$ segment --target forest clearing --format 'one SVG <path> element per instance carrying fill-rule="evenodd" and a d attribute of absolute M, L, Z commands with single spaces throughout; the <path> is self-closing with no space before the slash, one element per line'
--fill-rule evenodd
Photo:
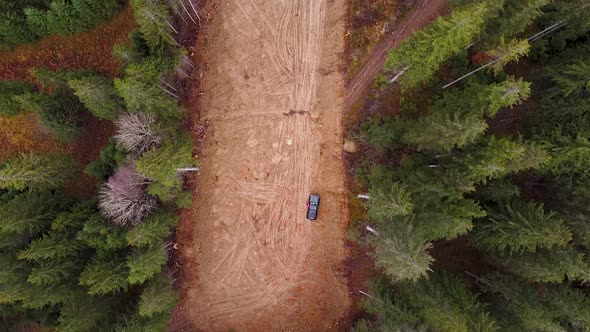
<path fill-rule="evenodd" d="M 205 31 L 206 43 L 202 54 L 207 66 L 202 73 L 199 102 L 199 123 L 207 126 L 204 143 L 199 152 L 202 168 L 195 182 L 193 207 L 183 215 L 180 230 L 191 234 L 179 240 L 181 271 L 181 300 L 172 325 L 174 330 L 190 330 L 195 327 L 209 331 L 241 330 L 252 331 L 320 331 L 335 330 L 350 306 L 343 262 L 347 256 L 344 240 L 347 222 L 346 197 L 342 164 L 342 147 L 341 110 L 344 97 L 344 78 L 341 71 L 344 48 L 345 1 L 210 1 L 211 19 Z M 305 219 L 306 201 L 311 191 L 322 194 L 322 210 L 316 224 Z"/>

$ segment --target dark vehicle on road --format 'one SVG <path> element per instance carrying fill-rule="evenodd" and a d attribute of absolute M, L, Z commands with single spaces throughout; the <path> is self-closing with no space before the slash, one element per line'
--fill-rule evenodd
<path fill-rule="evenodd" d="M 309 198 L 309 200 L 307 204 L 307 219 L 312 220 L 316 220 L 317 218 L 320 201 L 320 196 L 317 194 L 311 194 Z"/>

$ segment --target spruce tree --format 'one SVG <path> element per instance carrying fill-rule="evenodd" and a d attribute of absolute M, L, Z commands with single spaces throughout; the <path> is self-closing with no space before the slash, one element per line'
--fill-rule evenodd
<path fill-rule="evenodd" d="M 478 222 L 471 234 L 473 242 L 476 246 L 480 246 L 488 250 L 509 254 L 517 254 L 527 252 L 534 252 L 540 248 L 564 247 L 572 238 L 572 232 L 566 226 L 563 221 L 557 217 L 553 211 L 545 212 L 543 204 L 515 199 L 510 204 L 501 204 L 496 208 L 487 208 L 488 220 Z"/>
<path fill-rule="evenodd" d="M 13 116 L 17 114 L 22 110 L 21 105 L 15 97 L 24 94 L 33 92 L 35 87 L 34 85 L 27 82 L 21 81 L 0 81 L 0 114 L 7 116 Z"/>
<path fill-rule="evenodd" d="M 62 258 L 70 256 L 75 256 L 79 248 L 76 242 L 59 233 L 49 233 L 31 242 L 27 248 L 18 253 L 18 259 L 37 260 L 42 260 Z"/>
<path fill-rule="evenodd" d="M 573 246 L 568 246 L 563 248 L 543 249 L 539 249 L 533 253 L 527 253 L 498 258 L 499 265 L 503 266 L 510 272 L 533 282 L 549 282 L 558 283 L 563 282 L 566 277 L 569 281 L 579 280 L 583 282 L 590 282 L 590 262 L 584 253 L 577 251 Z"/>
<path fill-rule="evenodd" d="M 171 281 L 169 277 L 162 273 L 159 274 L 159 275 L 150 280 L 144 288 L 140 297 L 139 308 L 139 315 L 152 318 L 155 314 L 170 312 L 176 303 L 177 299 L 176 293 L 172 287 Z"/>
<path fill-rule="evenodd" d="M 96 212 L 90 216 L 84 224 L 81 230 L 76 235 L 77 240 L 92 248 L 105 252 L 115 251 L 124 248 L 126 245 L 126 234 L 125 230 L 115 225 L 104 218 Z"/>
<path fill-rule="evenodd" d="M 484 2 L 483 2 L 455 10 L 449 17 L 440 17 L 428 27 L 419 31 L 405 41 L 396 49 L 391 52 L 385 63 L 385 69 L 390 71 L 408 69 L 400 78 L 400 84 L 406 88 L 416 87 L 432 78 L 443 62 L 460 53 L 468 46 L 481 30 L 489 10 Z"/>
<path fill-rule="evenodd" d="M 40 261 L 31 271 L 27 279 L 29 283 L 40 286 L 44 285 L 57 284 L 70 278 L 77 272 L 79 263 L 77 260 L 70 258 L 66 258 L 62 259 L 55 259 Z"/>
<path fill-rule="evenodd" d="M 31 235 L 39 233 L 46 229 L 53 219 L 64 206 L 66 202 L 60 196 L 47 193 L 26 192 L 18 195 L 0 205 L 0 232 L 4 233 L 23 234 L 27 234 Z"/>
<path fill-rule="evenodd" d="M 410 196 L 402 183 L 394 182 L 390 188 L 383 189 L 379 187 L 372 187 L 370 191 L 370 199 L 371 205 L 369 210 L 369 214 L 374 221 L 380 221 L 389 220 L 393 217 L 398 216 L 406 216 L 410 214 L 414 206 Z"/>
<path fill-rule="evenodd" d="M 80 275 L 79 281 L 81 285 L 88 288 L 88 294 L 93 295 L 98 295 L 113 294 L 128 288 L 129 284 L 127 280 L 129 273 L 124 261 L 115 256 L 103 254 L 95 257 L 84 269 Z"/>
<path fill-rule="evenodd" d="M 173 32 L 171 26 L 172 20 L 169 13 L 170 9 L 166 4 L 147 0 L 131 0 L 130 3 L 134 10 L 134 16 L 140 27 L 139 29 L 148 46 L 153 53 L 167 49 L 177 44 L 173 37 Z"/>
<path fill-rule="evenodd" d="M 186 137 L 179 137 L 176 141 L 165 144 L 158 148 L 155 148 L 145 153 L 136 163 L 137 170 L 140 174 L 153 181 L 148 188 L 149 194 L 156 196 L 165 201 L 169 201 L 177 196 L 181 189 L 182 182 L 180 177 L 182 168 L 192 167 L 196 162 L 192 155 L 192 142 Z"/>
<path fill-rule="evenodd" d="M 138 226 L 130 230 L 126 236 L 129 245 L 137 247 L 146 246 L 151 246 L 161 242 L 171 234 L 171 227 L 177 224 L 178 218 L 175 214 L 168 211 L 161 211 L 163 212 L 158 212 L 148 217 Z"/>
<path fill-rule="evenodd" d="M 112 81 L 98 76 L 89 76 L 68 81 L 69 86 L 84 105 L 93 115 L 100 119 L 105 119 L 112 120 L 117 116 L 122 107 L 121 102 L 115 91 Z"/>
<path fill-rule="evenodd" d="M 369 241 L 375 250 L 374 252 L 375 264 L 394 282 L 405 280 L 415 282 L 421 278 L 426 276 L 431 269 L 433 258 L 428 254 L 427 250 L 431 248 L 431 244 L 423 238 L 424 237 L 413 229 L 411 219 L 406 218 L 405 220 L 398 220 L 392 221 L 377 229 L 378 235 L 370 234 Z"/>
<path fill-rule="evenodd" d="M 0 169 L 0 188 L 7 189 L 23 190 L 27 189 L 35 191 L 39 191 L 58 188 L 63 186 L 73 173 L 73 164 L 71 160 L 63 156 L 57 155 L 49 155 L 21 154 L 16 158 L 2 165 Z"/>
<path fill-rule="evenodd" d="M 476 114 L 436 113 L 419 119 L 415 121 L 410 122 L 403 136 L 403 140 L 406 144 L 414 146 L 419 150 L 448 151 L 453 148 L 460 148 L 472 143 L 482 136 L 488 127 L 486 121 L 481 117 Z"/>
<path fill-rule="evenodd" d="M 130 271 L 128 278 L 129 284 L 140 284 L 150 279 L 160 271 L 168 258 L 166 249 L 162 243 L 158 243 L 149 247 L 134 249 L 128 257 L 127 262 L 127 266 Z"/>

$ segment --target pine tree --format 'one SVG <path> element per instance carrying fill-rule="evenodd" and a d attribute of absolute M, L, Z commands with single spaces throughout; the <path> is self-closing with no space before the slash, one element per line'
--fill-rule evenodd
<path fill-rule="evenodd" d="M 21 44 L 31 42 L 35 39 L 35 36 L 28 26 L 26 18 L 18 12 L 0 8 L 1 12 L 0 13 L 0 48 L 2 44 L 9 47 L 15 44 Z"/>
<path fill-rule="evenodd" d="M 82 228 L 77 234 L 77 240 L 92 248 L 105 252 L 115 251 L 124 248 L 126 245 L 126 232 L 121 228 L 116 226 L 95 212 L 94 214 L 90 216 L 84 224 Z"/>
<path fill-rule="evenodd" d="M 457 170 L 461 177 L 469 180 L 476 184 L 483 184 L 493 179 L 498 179 L 510 174 L 529 169 L 537 169 L 543 167 L 549 159 L 547 154 L 543 148 L 533 143 L 514 141 L 505 138 L 499 139 L 493 137 L 480 141 L 479 144 L 471 146 L 469 148 L 458 154 L 453 155 L 448 165 L 449 170 Z M 449 171 L 448 175 L 453 176 Z"/>
<path fill-rule="evenodd" d="M 375 249 L 374 253 L 375 263 L 393 282 L 407 280 L 415 282 L 426 275 L 431 269 L 430 267 L 434 259 L 426 251 L 432 246 L 428 241 L 424 240 L 422 236 L 412 228 L 411 219 L 393 221 L 386 225 L 378 228 L 379 235 L 371 235 L 369 239 L 371 244 Z"/>
<path fill-rule="evenodd" d="M 148 247 L 134 249 L 127 259 L 127 266 L 130 271 L 128 278 L 129 283 L 134 284 L 140 284 L 150 279 L 160 271 L 168 258 L 166 250 L 163 244 L 159 243 Z"/>
<path fill-rule="evenodd" d="M 501 38 L 500 45 L 496 49 L 492 50 L 486 52 L 491 59 L 491 63 L 493 63 L 490 68 L 496 73 L 502 71 L 507 64 L 513 61 L 516 61 L 523 56 L 527 55 L 530 48 L 529 40 L 520 40 L 516 39 L 512 40 L 507 43 Z"/>
<path fill-rule="evenodd" d="M 170 312 L 176 303 L 177 299 L 176 293 L 172 287 L 171 281 L 168 276 L 161 273 L 149 281 L 143 290 L 140 297 L 139 308 L 139 315 L 152 318 L 155 314 Z"/>
<path fill-rule="evenodd" d="M 120 291 L 124 291 L 128 288 L 129 284 L 127 280 L 129 273 L 124 261 L 111 255 L 102 257 L 96 256 L 84 269 L 80 275 L 79 284 L 88 288 L 88 294 L 93 295 L 100 295 L 113 294 Z"/>
<path fill-rule="evenodd" d="M 398 216 L 408 216 L 412 211 L 414 206 L 410 196 L 402 183 L 394 182 L 391 187 L 384 190 L 379 187 L 372 187 L 370 191 L 371 203 L 369 214 L 374 221 L 380 221 L 389 220 L 393 217 Z"/>
<path fill-rule="evenodd" d="M 146 0 L 131 0 L 130 3 L 134 10 L 134 16 L 140 27 L 139 29 L 148 46 L 153 53 L 167 49 L 177 44 L 173 37 L 173 31 L 171 27 L 171 23 L 172 21 L 169 14 L 169 7 L 162 3 Z"/>
<path fill-rule="evenodd" d="M 386 61 L 385 71 L 408 69 L 400 78 L 400 84 L 406 88 L 416 87 L 432 78 L 443 62 L 464 51 L 465 47 L 469 45 L 483 27 L 485 17 L 489 10 L 484 2 L 455 10 L 449 17 L 441 17 L 428 27 L 419 31 L 405 41 L 396 49 L 392 51 Z"/>
<path fill-rule="evenodd" d="M 414 222 L 415 227 L 420 230 L 427 240 L 432 240 L 445 239 L 449 240 L 468 233 L 473 227 L 472 219 L 481 218 L 486 216 L 486 212 L 474 201 L 470 199 L 460 198 L 462 199 L 442 200 L 439 198 L 434 198 L 429 200 L 421 197 L 415 209 Z"/>
<path fill-rule="evenodd" d="M 23 94 L 30 93 L 34 91 L 35 86 L 27 82 L 21 81 L 0 81 L 0 114 L 7 116 L 13 116 L 19 113 L 22 109 L 20 104 L 15 97 Z"/>
<path fill-rule="evenodd" d="M 127 241 L 129 245 L 137 247 L 146 246 L 151 246 L 161 242 L 171 234 L 171 227 L 177 224 L 178 218 L 176 215 L 168 211 L 162 211 L 154 214 L 148 217 L 138 226 L 130 230 L 127 234 Z"/>
<path fill-rule="evenodd" d="M 145 112 L 159 117 L 165 119 L 177 119 L 182 116 L 178 106 L 178 102 L 161 89 L 159 85 L 160 76 L 171 71 L 174 64 L 161 58 L 155 57 L 151 57 L 138 64 L 131 64 L 125 70 L 125 78 L 121 79 L 115 79 L 114 84 L 118 94 L 123 99 L 128 110 L 132 112 Z"/>
<path fill-rule="evenodd" d="M 377 151 L 382 152 L 395 148 L 400 136 L 404 133 L 405 122 L 398 117 L 384 116 L 379 116 L 361 124 L 361 133 L 367 140 L 370 145 L 374 147 Z"/>
<path fill-rule="evenodd" d="M 68 302 L 63 304 L 60 308 L 59 323 L 59 331 L 70 332 L 74 332 L 97 331 L 99 326 L 108 326 L 107 322 L 114 316 L 113 307 L 108 298 L 100 297 L 90 297 L 82 292 L 77 292 Z"/>
<path fill-rule="evenodd" d="M 114 119 L 122 108 L 121 102 L 116 94 L 112 81 L 98 76 L 88 76 L 83 78 L 68 81 L 69 86 L 74 92 L 74 93 L 91 113 L 100 119 Z"/>
<path fill-rule="evenodd" d="M 441 96 L 433 101 L 428 114 L 415 120 L 408 119 L 403 122 L 403 130 L 397 129 L 404 133 L 398 138 L 406 144 L 416 146 L 417 150 L 430 150 L 440 152 L 447 152 L 454 148 L 462 148 L 473 143 L 484 134 L 488 126 L 483 116 L 493 117 L 499 109 L 516 105 L 527 99 L 530 92 L 530 83 L 510 77 L 499 83 L 488 84 L 473 83 L 464 89 L 457 89 L 445 90 Z"/>
<path fill-rule="evenodd" d="M 32 284 L 41 286 L 43 285 L 58 284 L 74 276 L 77 271 L 79 262 L 70 258 L 64 259 L 56 259 L 41 261 L 31 271 L 28 277 L 27 281 Z"/>
<path fill-rule="evenodd" d="M 580 60 L 564 66 L 557 66 L 551 67 L 547 70 L 550 78 L 556 83 L 555 87 L 550 88 L 550 91 L 556 94 L 561 94 L 565 97 L 581 97 L 590 93 L 590 60 Z"/>
<path fill-rule="evenodd" d="M 546 212 L 542 204 L 515 199 L 510 203 L 505 205 L 501 204 L 498 208 L 487 208 L 489 218 L 485 221 L 478 222 L 471 234 L 473 242 L 476 246 L 480 246 L 488 250 L 509 254 L 529 252 L 534 252 L 540 248 L 564 247 L 572 238 L 572 233 L 565 225 L 561 219 L 557 218 L 553 211 Z"/>
<path fill-rule="evenodd" d="M 576 250 L 569 246 L 564 248 L 544 249 L 539 249 L 533 253 L 526 253 L 516 256 L 510 256 L 498 258 L 499 263 L 512 273 L 527 279 L 533 282 L 549 282 L 558 283 L 563 282 L 566 277 L 569 281 L 579 280 L 583 282 L 590 282 L 590 263 L 583 253 Z"/>
<path fill-rule="evenodd" d="M 142 175 L 154 182 L 149 186 L 148 191 L 151 195 L 156 196 L 165 201 L 169 201 L 173 198 L 180 192 L 182 183 L 179 175 L 179 170 L 183 168 L 192 167 L 195 163 L 192 153 L 192 142 L 186 137 L 180 137 L 174 142 L 165 144 L 158 148 L 153 149 L 145 153 L 136 163 L 137 171 Z"/>
<path fill-rule="evenodd" d="M 442 271 L 436 271 L 427 279 L 423 279 L 414 287 L 410 287 L 404 295 L 410 305 L 418 310 L 424 321 L 432 328 L 442 331 L 473 331 L 475 326 L 484 327 L 483 331 L 496 331 L 496 325 L 494 320 L 490 318 L 483 305 L 479 303 L 477 296 L 469 291 L 466 286 L 464 281 L 458 276 Z"/>
<path fill-rule="evenodd" d="M 59 212 L 63 207 L 65 202 L 56 195 L 45 193 L 26 192 L 17 196 L 0 205 L 0 232 L 20 234 L 26 233 L 30 235 L 37 234 L 45 230 L 52 220 Z"/>
<path fill-rule="evenodd" d="M 410 328 L 419 325 L 419 314 L 405 303 L 400 297 L 396 296 L 395 290 L 387 281 L 380 279 L 374 279 L 369 281 L 369 293 L 373 298 L 363 301 L 362 305 L 369 313 L 378 316 L 377 324 L 381 327 L 392 327 L 392 332 L 397 329 Z M 367 331 L 374 331 L 373 328 Z M 380 331 L 380 329 L 375 329 L 375 331 Z"/>
<path fill-rule="evenodd" d="M 559 129 L 550 133 L 546 133 L 540 139 L 551 155 L 551 158 L 547 168 L 554 176 L 572 176 L 576 175 L 585 178 L 590 175 L 590 172 L 587 166 L 590 161 L 590 136 L 586 133 L 580 133 L 575 136 L 565 135 L 564 136 Z"/>
<path fill-rule="evenodd" d="M 48 233 L 50 234 L 45 234 L 41 237 L 31 242 L 27 248 L 18 253 L 18 259 L 37 260 L 41 260 L 63 258 L 70 256 L 75 256 L 79 248 L 77 243 L 58 233 Z"/>
<path fill-rule="evenodd" d="M 476 114 L 462 114 L 436 113 L 422 118 L 410 123 L 402 139 L 406 144 L 414 146 L 419 150 L 448 151 L 453 148 L 460 148 L 475 142 L 479 137 L 483 135 L 488 126 L 485 120 Z"/>
<path fill-rule="evenodd" d="M 4 164 L 0 169 L 0 188 L 5 189 L 25 190 L 26 189 L 39 191 L 50 189 L 55 189 L 63 186 L 70 177 L 73 171 L 73 164 L 71 160 L 63 156 L 57 155 L 51 155 L 21 154 L 16 158 Z"/>
<path fill-rule="evenodd" d="M 519 319 L 522 326 L 519 330 L 534 331 L 566 331 L 565 325 L 576 326 L 583 330 L 590 328 L 590 301 L 583 291 L 573 289 L 566 284 L 547 285 L 539 286 L 528 283 L 521 279 L 497 273 L 495 273 L 484 277 L 480 280 L 486 291 L 499 294 L 506 302 L 507 308 Z"/>

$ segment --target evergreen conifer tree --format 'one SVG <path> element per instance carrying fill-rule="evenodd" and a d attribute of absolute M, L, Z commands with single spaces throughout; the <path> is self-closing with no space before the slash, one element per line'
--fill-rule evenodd
<path fill-rule="evenodd" d="M 500 204 L 498 208 L 487 208 L 488 219 L 477 223 L 471 235 L 474 244 L 489 250 L 509 254 L 529 252 L 534 252 L 540 248 L 564 247 L 572 238 L 572 234 L 561 219 L 557 218 L 553 211 L 546 212 L 542 204 L 515 199 L 509 204 Z"/>
<path fill-rule="evenodd" d="M 64 185 L 71 175 L 73 171 L 73 162 L 64 156 L 56 155 L 50 155 L 22 154 L 16 158 L 2 165 L 0 169 L 0 188 L 5 189 L 25 190 L 26 189 L 38 191 L 58 188 Z"/>
<path fill-rule="evenodd" d="M 158 243 L 149 247 L 139 248 L 134 249 L 127 259 L 127 266 L 130 271 L 128 278 L 129 283 L 134 284 L 140 284 L 150 279 L 160 271 L 162 267 L 167 261 L 168 257 L 165 247 L 162 243 Z"/>
<path fill-rule="evenodd" d="M 81 78 L 68 81 L 69 86 L 73 89 L 74 93 L 91 113 L 93 113 L 98 119 L 107 119 L 111 120 L 115 118 L 121 109 L 122 105 L 111 81 L 98 76 L 88 76 Z"/>

